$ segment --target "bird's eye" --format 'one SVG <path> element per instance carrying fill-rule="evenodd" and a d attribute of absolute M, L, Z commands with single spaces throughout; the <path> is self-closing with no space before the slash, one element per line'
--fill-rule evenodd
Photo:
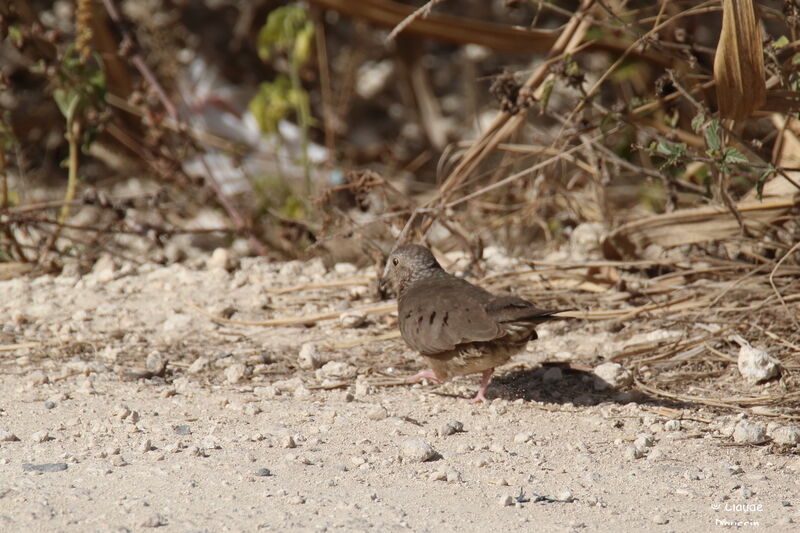
<path fill-rule="evenodd" d="M 396 257 L 392 259 L 392 263 L 395 267 L 396 266 L 399 264 L 399 259 Z"/>

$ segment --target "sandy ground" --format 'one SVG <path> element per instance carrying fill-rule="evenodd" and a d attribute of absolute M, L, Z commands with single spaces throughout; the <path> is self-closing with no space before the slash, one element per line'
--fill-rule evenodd
<path fill-rule="evenodd" d="M 252 258 L 227 271 L 224 253 L 196 264 L 121 266 L 103 260 L 84 277 L 70 273 L 0 283 L 0 531 L 141 531 L 154 526 L 164 531 L 665 531 L 798 531 L 800 519 L 800 460 L 794 446 L 767 439 L 761 444 L 748 444 L 747 430 L 792 431 L 748 415 L 723 414 L 692 405 L 668 405 L 625 389 L 606 388 L 590 370 L 625 343 L 601 324 L 578 321 L 548 324 L 527 352 L 499 370 L 483 406 L 465 401 L 477 389 L 478 377 L 461 378 L 445 385 L 390 385 L 421 366 L 398 338 L 364 343 L 364 339 L 397 331 L 391 314 L 352 312 L 386 304 L 372 300 L 369 277 L 376 273 L 341 264 L 327 272 L 320 262 L 271 264 Z M 344 317 L 293 326 L 218 324 L 194 309 L 192 305 L 239 322 L 341 311 Z"/>

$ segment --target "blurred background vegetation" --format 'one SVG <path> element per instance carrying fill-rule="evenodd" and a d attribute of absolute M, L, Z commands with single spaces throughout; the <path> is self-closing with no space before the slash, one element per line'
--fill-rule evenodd
<path fill-rule="evenodd" d="M 589 257 L 614 260 L 681 258 L 691 254 L 762 264 L 781 260 L 797 264 L 800 128 L 797 121 L 800 8 L 795 1 L 713 1 L 365 0 L 311 0 L 307 2 L 199 0 L 11 0 L 0 7 L 0 260 L 23 269 L 58 270 L 68 264 L 84 272 L 104 253 L 127 260 L 182 261 L 218 247 L 231 247 L 237 254 L 287 258 L 321 255 L 330 261 L 378 262 L 397 240 L 422 240 L 444 251 L 461 248 L 477 259 L 488 244 L 526 256 L 583 239 L 595 243 Z"/>

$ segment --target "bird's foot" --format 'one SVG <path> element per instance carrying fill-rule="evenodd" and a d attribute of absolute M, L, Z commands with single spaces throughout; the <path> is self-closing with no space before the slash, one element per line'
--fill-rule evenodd
<path fill-rule="evenodd" d="M 484 395 L 484 390 L 480 389 L 478 393 L 470 400 L 469 399 L 469 403 L 474 404 L 478 404 L 484 402 L 486 399 Z"/>
<path fill-rule="evenodd" d="M 485 392 L 487 388 L 494 370 L 495 369 L 489 369 L 483 372 L 481 384 L 478 393 L 469 401 L 473 404 L 481 403 L 486 400 L 485 396 Z"/>
<path fill-rule="evenodd" d="M 429 380 L 437 384 L 441 384 L 442 381 L 435 374 L 432 370 L 424 370 L 406 378 L 406 383 L 416 383 L 424 379 Z"/>

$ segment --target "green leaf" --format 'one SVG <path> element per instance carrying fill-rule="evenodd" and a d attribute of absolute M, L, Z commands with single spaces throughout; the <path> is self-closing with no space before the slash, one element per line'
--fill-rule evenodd
<path fill-rule="evenodd" d="M 746 156 L 734 147 L 727 147 L 723 152 L 722 158 L 725 163 L 730 164 L 744 164 L 749 162 Z"/>
<path fill-rule="evenodd" d="M 547 78 L 544 83 L 543 86 L 542 96 L 539 102 L 539 105 L 542 113 L 544 113 L 547 107 L 555 85 L 555 78 Z"/>
<path fill-rule="evenodd" d="M 306 54 L 306 58 L 293 57 L 292 60 L 302 62 L 306 60 L 310 51 L 310 44 L 304 49 L 304 45 L 300 45 L 300 50 L 296 49 L 298 39 L 310 39 L 313 35 L 313 26 L 309 21 L 305 8 L 298 4 L 291 4 L 273 10 L 268 16 L 265 24 L 259 32 L 257 44 L 258 55 L 263 61 L 267 61 L 276 52 L 286 50 L 293 54 L 297 52 Z M 301 37 L 302 33 L 311 34 Z"/>
<path fill-rule="evenodd" d="M 13 24 L 8 27 L 8 34 L 11 40 L 13 45 L 19 48 L 24 44 L 24 36 L 22 30 L 17 24 Z"/>
<path fill-rule="evenodd" d="M 297 98 L 293 93 L 290 80 L 284 76 L 279 76 L 272 82 L 265 82 L 260 85 L 258 92 L 250 102 L 248 107 L 263 133 L 273 133 L 277 131 L 279 122 L 295 107 L 292 100 Z"/>
<path fill-rule="evenodd" d="M 720 150 L 721 146 L 720 131 L 719 133 L 720 125 L 718 119 L 712 119 L 709 123 L 706 129 L 705 134 L 706 143 L 710 150 L 715 151 Z"/>
<path fill-rule="evenodd" d="M 695 132 L 699 132 L 702 128 L 706 121 L 706 117 L 703 112 L 699 112 L 691 121 L 691 127 Z"/>
<path fill-rule="evenodd" d="M 59 89 L 54 90 L 53 96 L 59 109 L 65 117 L 68 124 L 72 124 L 75 117 L 75 113 L 80 103 L 80 95 L 77 91 L 69 89 Z"/>
<path fill-rule="evenodd" d="M 790 42 L 788 38 L 784 35 L 781 36 L 781 37 L 776 40 L 772 43 L 772 47 L 776 48 L 777 49 L 785 47 Z"/>
<path fill-rule="evenodd" d="M 666 160 L 662 168 L 669 166 L 676 166 L 682 163 L 683 159 L 686 157 L 687 145 L 684 143 L 672 143 L 661 141 L 660 140 L 656 146 L 656 152 L 666 156 Z"/>

